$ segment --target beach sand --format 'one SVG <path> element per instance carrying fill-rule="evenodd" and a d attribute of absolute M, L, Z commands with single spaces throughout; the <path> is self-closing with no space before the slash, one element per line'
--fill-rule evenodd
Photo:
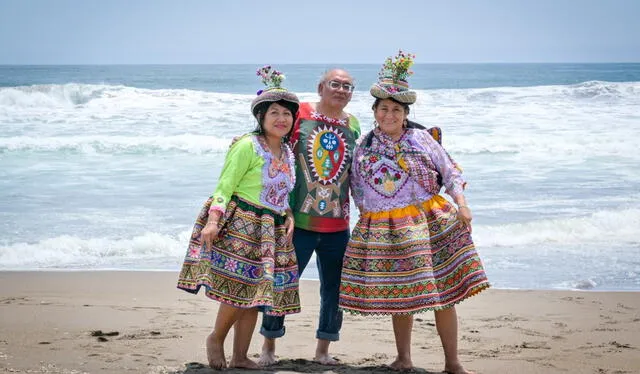
<path fill-rule="evenodd" d="M 206 365 L 204 341 L 212 327 L 218 304 L 201 295 L 192 295 L 174 288 L 178 273 L 166 272 L 95 272 L 0 272 L 0 372 L 57 373 L 213 373 Z M 490 289 L 460 304 L 457 308 L 460 321 L 459 338 L 460 356 L 466 367 L 481 373 L 640 373 L 640 292 L 588 292 L 500 290 Z M 343 364 L 335 368 L 311 363 L 315 347 L 315 333 L 319 303 L 317 281 L 303 281 L 301 285 L 302 313 L 287 317 L 287 335 L 278 341 L 279 364 L 267 370 L 256 371 L 228 370 L 224 372 L 317 373 L 377 373 L 390 372 L 382 366 L 391 362 L 396 354 L 390 317 L 358 317 L 345 315 L 340 341 L 331 345 L 331 351 Z M 413 360 L 419 373 L 439 373 L 443 368 L 443 356 L 432 312 L 416 316 L 413 335 Z M 257 327 L 249 353 L 256 358 L 262 342 Z M 227 355 L 231 354 L 230 335 L 226 349 Z"/>

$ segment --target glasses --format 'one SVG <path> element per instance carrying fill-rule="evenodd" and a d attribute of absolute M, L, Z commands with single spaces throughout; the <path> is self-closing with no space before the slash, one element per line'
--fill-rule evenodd
<path fill-rule="evenodd" d="M 341 88 L 345 91 L 349 92 L 350 93 L 354 91 L 355 87 L 353 84 L 349 83 L 343 83 L 338 81 L 332 80 L 327 82 L 328 86 L 329 87 L 334 90 L 338 90 Z"/>

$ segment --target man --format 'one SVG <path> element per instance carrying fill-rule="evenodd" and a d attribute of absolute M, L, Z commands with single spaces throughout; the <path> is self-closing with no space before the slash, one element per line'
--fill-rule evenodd
<path fill-rule="evenodd" d="M 293 242 L 301 275 L 315 250 L 320 282 L 320 315 L 316 337 L 318 339 L 314 361 L 328 365 L 334 365 L 338 362 L 328 354 L 330 342 L 338 340 L 342 321 L 342 313 L 338 308 L 339 290 L 343 257 L 349 237 L 349 176 L 352 156 L 356 141 L 360 134 L 360 127 L 357 119 L 343 110 L 351 100 L 354 88 L 353 79 L 348 72 L 334 68 L 323 75 L 317 88 L 321 100 L 316 103 L 301 103 L 291 139 L 296 162 L 296 185 L 292 193 L 290 205 L 294 213 L 295 223 Z M 275 339 L 285 335 L 284 318 L 264 314 L 260 332 L 265 337 L 259 363 L 264 366 L 276 363 L 275 348 Z"/>

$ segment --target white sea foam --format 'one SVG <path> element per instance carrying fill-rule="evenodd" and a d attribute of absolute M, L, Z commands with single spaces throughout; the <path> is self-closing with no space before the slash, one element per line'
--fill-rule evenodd
<path fill-rule="evenodd" d="M 45 268 L 66 268 L 70 267 L 85 268 L 111 268 L 123 264 L 129 264 L 134 263 L 136 268 L 145 268 L 145 263 L 158 264 L 159 259 L 173 258 L 177 262 L 186 252 L 190 231 L 186 231 L 175 235 L 168 235 L 150 232 L 136 237 L 119 239 L 105 238 L 82 238 L 70 235 L 65 235 L 46 239 L 33 243 L 16 243 L 0 246 L 0 269 L 7 270 Z"/>
<path fill-rule="evenodd" d="M 184 231 L 174 235 L 159 234 L 150 232 L 139 236 L 118 239 L 97 237 L 93 238 L 82 238 L 71 235 L 63 235 L 31 243 L 14 243 L 0 246 L 0 269 L 67 267 L 73 266 L 110 267 L 123 263 L 139 263 L 152 262 L 160 258 L 174 258 L 177 262 L 184 255 L 188 242 L 190 231 Z M 488 226 L 479 225 L 474 228 L 474 240 L 483 253 L 494 255 L 500 253 L 502 247 L 524 248 L 544 245 L 573 246 L 580 251 L 585 251 L 579 244 L 598 245 L 604 249 L 614 237 L 617 244 L 640 245 L 640 235 L 637 230 L 640 225 L 640 208 L 627 210 L 598 212 L 586 217 L 537 221 L 520 224 L 512 224 Z M 497 257 L 496 267 L 511 268 L 526 265 L 520 262 L 506 258 Z"/>
<path fill-rule="evenodd" d="M 588 244 L 600 245 L 604 247 L 612 241 L 625 244 L 640 245 L 640 208 L 627 209 L 601 211 L 579 217 L 556 219 L 549 219 L 520 223 L 505 224 L 489 226 L 483 225 L 474 226 L 474 238 L 477 245 L 486 248 L 536 245 L 545 244 L 570 245 L 583 243 Z"/>
<path fill-rule="evenodd" d="M 196 154 L 222 152 L 227 150 L 232 138 L 219 137 L 208 135 L 186 134 L 163 136 L 143 136 L 99 135 L 77 136 L 79 135 L 43 137 L 21 136 L 6 138 L 0 138 L 0 151 L 10 152 L 21 151 L 93 153 L 94 152 L 114 154 L 125 153 L 138 153 L 165 152 L 169 151 L 194 153 Z"/>
<path fill-rule="evenodd" d="M 232 137 L 253 128 L 255 123 L 248 110 L 250 96 L 179 89 L 144 89 L 121 86 L 74 84 L 0 88 L 0 120 L 4 125 L 4 133 L 0 140 L 0 151 L 9 152 L 41 151 L 136 152 L 172 151 L 201 153 L 221 151 Z M 420 90 L 418 102 L 412 107 L 411 118 L 428 125 L 437 125 L 443 128 L 445 145 L 457 155 L 499 154 L 522 159 L 531 164 L 553 161 L 564 163 L 581 162 L 590 157 L 618 157 L 631 161 L 640 161 L 636 139 L 640 138 L 640 114 L 637 109 L 640 105 L 640 83 L 587 82 L 570 86 L 511 87 L 476 89 Z M 363 130 L 369 130 L 373 121 L 370 107 L 371 96 L 357 91 L 348 109 L 360 117 Z M 302 99 L 312 99 L 315 95 L 309 93 L 300 95 Z"/>

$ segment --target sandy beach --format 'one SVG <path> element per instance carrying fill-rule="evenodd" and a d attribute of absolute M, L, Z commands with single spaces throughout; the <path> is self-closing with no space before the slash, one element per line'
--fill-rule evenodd
<path fill-rule="evenodd" d="M 167 272 L 0 272 L 0 371 L 5 372 L 32 373 L 213 373 L 206 365 L 204 339 L 213 325 L 217 304 L 200 295 L 191 295 L 175 288 L 177 273 Z M 640 292 L 588 292 L 500 290 L 490 289 L 459 305 L 461 358 L 467 367 L 480 373 L 640 373 Z M 279 364 L 261 372 L 284 373 L 350 373 L 389 372 L 382 366 L 392 361 L 396 351 L 389 317 L 364 318 L 346 315 L 340 341 L 332 345 L 332 352 L 343 364 L 337 368 L 312 364 L 319 297 L 317 281 L 303 281 L 301 287 L 303 312 L 287 319 L 287 335 L 278 341 Z M 416 316 L 413 339 L 413 357 L 417 373 L 439 373 L 443 366 L 442 352 L 431 312 Z M 261 338 L 256 329 L 250 352 L 255 355 L 259 352 Z M 224 372 L 250 372 L 228 369 Z M 232 352 L 229 344 L 225 351 Z"/>

